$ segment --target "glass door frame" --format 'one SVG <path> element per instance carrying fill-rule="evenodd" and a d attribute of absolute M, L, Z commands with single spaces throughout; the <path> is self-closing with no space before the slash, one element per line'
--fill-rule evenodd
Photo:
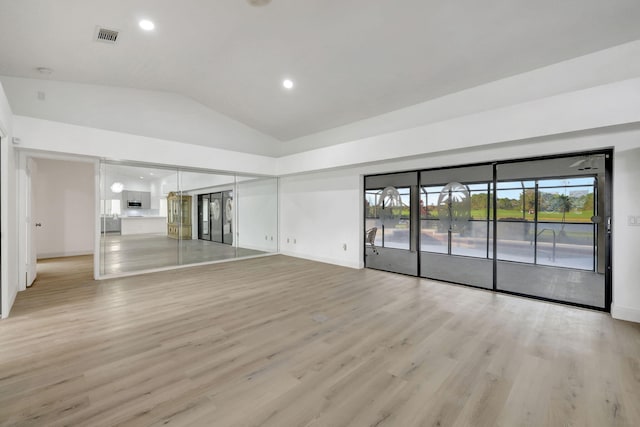
<path fill-rule="evenodd" d="M 210 201 L 210 194 L 198 194 L 198 239 L 207 241 L 211 241 L 211 224 Z M 206 204 L 206 238 L 204 233 L 205 225 L 205 215 L 204 208 Z"/>
<path fill-rule="evenodd" d="M 612 246 L 611 242 L 612 194 L 613 149 L 608 148 L 587 151 L 500 161 L 440 167 L 406 172 L 372 174 L 363 176 L 363 196 L 365 205 L 363 211 L 362 226 L 366 240 L 367 216 L 366 196 L 367 192 L 367 179 L 373 177 L 381 177 L 414 172 L 418 175 L 419 180 L 422 172 L 477 166 L 490 166 L 494 169 L 490 191 L 491 216 L 488 220 L 492 233 L 488 238 L 492 247 L 492 253 L 490 259 L 493 264 L 492 291 L 499 293 L 521 296 L 538 300 L 561 303 L 566 305 L 586 308 L 601 311 L 610 312 L 612 300 Z M 594 155 L 604 155 L 605 170 L 604 175 L 604 184 L 601 189 L 598 184 L 597 198 L 604 198 L 603 202 L 604 212 L 595 212 L 601 219 L 599 226 L 604 227 L 604 246 L 598 240 L 598 236 L 594 235 L 595 250 L 604 252 L 604 307 L 596 306 L 522 293 L 498 288 L 497 282 L 498 266 L 498 211 L 497 207 L 498 191 L 496 190 L 498 181 L 497 166 L 501 165 L 533 161 L 559 159 L 577 156 L 592 156 Z M 417 189 L 411 198 L 412 202 L 411 237 L 416 243 L 411 245 L 420 255 L 420 235 L 421 219 L 419 207 L 421 187 L 422 183 L 418 181 Z M 364 248 L 363 253 L 363 265 L 367 268 L 372 268 L 367 265 L 367 248 L 369 244 L 363 239 Z M 419 255 L 415 261 L 417 272 L 415 276 L 420 277 L 422 268 Z M 487 290 L 486 287 L 449 281 L 449 282 Z M 447 282 L 447 280 L 435 279 L 440 281 Z M 598 261 L 596 257 L 596 270 Z M 536 217 L 538 208 L 536 205 Z M 415 275 L 410 273 L 403 274 Z"/>
<path fill-rule="evenodd" d="M 367 176 L 364 180 L 364 195 L 369 191 L 379 191 L 381 198 L 386 197 L 384 192 L 395 192 L 403 205 L 402 196 L 407 194 L 400 194 L 397 189 L 409 189 L 408 200 L 409 217 L 408 222 L 408 248 L 391 247 L 385 244 L 385 237 L 384 218 L 379 218 L 381 225 L 379 231 L 383 244 L 365 247 L 363 253 L 363 259 L 364 265 L 370 268 L 414 276 L 419 273 L 419 265 L 420 243 L 416 233 L 420 226 L 419 219 L 419 202 L 420 198 L 418 180 L 420 174 L 416 171 L 381 174 Z M 363 226 L 366 229 L 368 208 L 364 199 Z M 405 209 L 400 206 L 395 206 L 401 210 L 400 218 L 394 218 L 403 222 L 402 213 Z M 386 202 L 381 201 L 383 209 Z"/>

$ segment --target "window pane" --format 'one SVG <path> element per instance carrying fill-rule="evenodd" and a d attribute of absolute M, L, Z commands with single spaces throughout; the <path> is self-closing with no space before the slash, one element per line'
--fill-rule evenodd
<path fill-rule="evenodd" d="M 566 177 L 568 178 L 552 179 L 539 180 L 539 188 L 546 187 L 572 186 L 593 186 L 595 179 L 594 177 Z"/>
<path fill-rule="evenodd" d="M 384 232 L 383 247 L 402 249 L 410 249 L 410 187 L 396 188 L 400 198 L 400 205 L 395 201 L 382 200 L 386 210 L 390 209 L 390 215 L 386 215 L 382 222 Z"/>
<path fill-rule="evenodd" d="M 420 247 L 421 251 L 444 253 L 448 253 L 448 232 L 446 229 L 442 229 L 442 225 L 439 220 L 421 220 L 421 240 Z"/>
<path fill-rule="evenodd" d="M 482 219 L 487 219 L 489 202 L 489 195 L 486 184 L 484 190 L 478 191 L 474 191 L 476 190 L 470 192 L 471 204 L 471 218 L 475 220 Z"/>
<path fill-rule="evenodd" d="M 379 200 L 379 196 L 382 190 L 367 190 L 365 194 L 365 218 L 378 218 L 379 216 L 377 207 Z"/>
<path fill-rule="evenodd" d="M 421 219 L 431 219 L 438 218 L 438 198 L 444 186 L 435 186 L 433 187 L 422 187 L 420 194 L 420 205 Z"/>
<path fill-rule="evenodd" d="M 409 220 L 401 219 L 396 222 L 390 224 L 386 221 L 384 227 L 384 247 L 402 249 L 410 249 L 410 224 Z"/>
<path fill-rule="evenodd" d="M 497 183 L 497 190 L 506 189 L 514 189 L 521 190 L 523 186 L 526 188 L 535 188 L 535 181 L 530 180 L 528 181 L 505 181 Z"/>
<path fill-rule="evenodd" d="M 524 182 L 518 181 L 516 182 L 502 183 L 504 188 L 500 189 L 500 184 L 498 185 L 497 198 L 497 215 L 498 219 L 518 220 L 533 220 L 535 216 L 535 185 L 527 186 L 532 182 Z"/>
<path fill-rule="evenodd" d="M 516 221 L 503 221 L 498 223 L 497 232 L 497 259 L 504 260 L 530 263 L 534 263 L 534 247 L 533 242 L 534 224 L 528 222 Z"/>
<path fill-rule="evenodd" d="M 486 191 L 488 187 L 488 183 L 477 183 L 473 184 L 465 184 L 468 189 L 470 192 L 477 191 Z"/>
<path fill-rule="evenodd" d="M 539 223 L 538 227 L 537 246 L 537 264 L 562 267 L 590 270 L 594 270 L 594 225 L 590 224 L 571 224 L 549 223 Z"/>
<path fill-rule="evenodd" d="M 374 245 L 377 247 L 382 247 L 382 221 L 378 219 L 371 218 L 367 218 L 365 222 L 365 233 L 373 233 L 370 235 L 374 236 Z M 370 247 L 371 246 L 367 236 L 365 236 L 366 245 Z M 371 229 L 375 227 L 376 228 L 375 232 Z"/>
<path fill-rule="evenodd" d="M 591 218 L 594 214 L 594 186 L 582 186 L 580 187 L 553 187 L 539 188 L 538 212 L 538 221 L 544 221 L 577 222 L 591 222 Z"/>
<path fill-rule="evenodd" d="M 457 255 L 486 258 L 487 256 L 487 222 L 483 221 L 469 221 L 462 233 L 452 233 L 451 254 Z"/>

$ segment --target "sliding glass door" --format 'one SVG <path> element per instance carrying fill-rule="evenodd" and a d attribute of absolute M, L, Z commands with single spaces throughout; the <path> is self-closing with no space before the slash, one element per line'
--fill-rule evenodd
<path fill-rule="evenodd" d="M 420 173 L 420 198 L 421 216 L 420 239 L 420 276 L 429 278 L 493 289 L 492 237 L 493 233 L 492 208 L 493 165 L 484 165 L 424 171 Z"/>
<path fill-rule="evenodd" d="M 208 194 L 204 195 L 198 195 L 198 214 L 199 218 L 198 231 L 198 238 L 202 240 L 211 240 L 210 225 L 210 199 Z"/>
<path fill-rule="evenodd" d="M 210 231 L 211 241 L 219 243 L 223 242 L 222 235 L 223 237 L 222 228 L 222 216 L 223 208 L 222 193 L 219 192 L 210 194 Z"/>
<path fill-rule="evenodd" d="M 413 275 L 418 275 L 418 240 L 415 232 L 418 226 L 418 172 L 371 176 L 365 178 L 365 234 L 366 238 L 365 257 L 365 263 L 367 267 L 387 271 Z"/>
<path fill-rule="evenodd" d="M 219 192 L 207 194 L 202 194 L 198 196 L 199 217 L 199 226 L 198 233 L 199 239 L 211 241 L 218 243 L 225 243 L 232 244 L 232 231 L 226 218 L 227 215 L 224 211 L 225 194 L 232 193 L 229 191 L 225 192 Z"/>
<path fill-rule="evenodd" d="M 223 191 L 222 194 L 222 207 L 221 211 L 222 215 L 222 243 L 231 245 L 233 242 L 233 218 L 234 216 L 233 191 Z"/>
<path fill-rule="evenodd" d="M 365 266 L 374 268 L 500 291 L 610 310 L 610 234 L 609 219 L 611 215 L 610 151 L 560 157 L 445 168 L 425 171 L 365 177 Z"/>
<path fill-rule="evenodd" d="M 606 256 L 609 239 L 608 220 L 610 216 L 608 182 L 606 171 L 607 157 L 603 154 L 588 155 L 501 164 L 496 166 L 497 194 L 497 224 L 496 289 L 504 291 L 607 309 L 607 265 Z"/>

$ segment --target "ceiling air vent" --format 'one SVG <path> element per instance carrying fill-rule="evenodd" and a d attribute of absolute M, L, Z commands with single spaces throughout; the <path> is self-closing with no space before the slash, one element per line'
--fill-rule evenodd
<path fill-rule="evenodd" d="M 117 42 L 119 33 L 117 30 L 109 29 L 101 27 L 97 27 L 95 38 L 95 41 L 112 44 L 114 44 Z"/>

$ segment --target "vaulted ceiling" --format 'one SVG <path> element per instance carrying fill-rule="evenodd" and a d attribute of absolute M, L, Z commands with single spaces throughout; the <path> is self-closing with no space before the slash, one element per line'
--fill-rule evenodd
<path fill-rule="evenodd" d="M 110 0 L 0 0 L 0 75 L 44 78 L 36 69 L 43 66 L 54 70 L 46 79 L 167 91 L 186 95 L 219 112 L 284 141 L 370 117 L 485 83 L 640 38 L 640 0 L 455 0 L 274 0 L 262 7 L 251 6 L 247 0 Z M 93 41 L 97 25 L 120 31 L 116 45 Z M 156 28 L 145 33 L 137 24 L 143 18 L 154 21 Z M 281 87 L 282 79 L 291 78 L 295 85 L 291 91 Z"/>

